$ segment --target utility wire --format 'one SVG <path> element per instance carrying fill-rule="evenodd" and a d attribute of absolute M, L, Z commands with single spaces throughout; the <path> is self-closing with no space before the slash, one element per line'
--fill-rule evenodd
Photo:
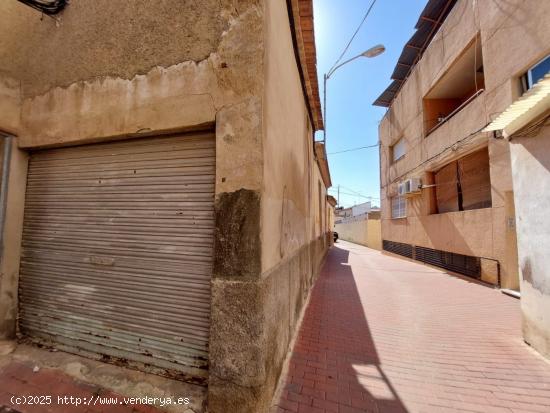
<path fill-rule="evenodd" d="M 379 146 L 378 142 L 377 144 L 366 146 L 359 147 L 355 148 L 352 148 L 340 151 L 328 153 L 328 155 L 338 154 L 343 153 L 355 151 L 365 149 L 377 147 Z"/>
<path fill-rule="evenodd" d="M 368 197 L 359 192 L 354 190 L 351 188 L 341 185 L 339 185 L 339 187 L 349 191 L 357 195 L 369 198 L 375 199 L 379 199 L 380 198 L 371 197 L 373 196 L 368 196 Z"/>
<path fill-rule="evenodd" d="M 331 68 L 327 73 L 330 73 L 338 64 L 341 61 L 345 54 L 348 50 L 352 42 L 356 36 L 369 15 L 371 10 L 376 2 L 376 0 L 373 0 L 371 4 L 365 14 L 361 22 L 354 33 L 344 49 L 340 56 Z"/>
<path fill-rule="evenodd" d="M 357 197 L 361 197 L 367 199 L 374 199 L 378 200 L 380 199 L 375 197 L 369 196 L 363 195 L 363 194 L 340 191 L 340 194 L 342 194 Z M 337 191 L 337 189 L 330 188 L 329 191 Z"/>
<path fill-rule="evenodd" d="M 461 138 L 456 141 L 452 144 L 446 147 L 434 155 L 412 168 L 398 176 L 382 187 L 383 188 L 387 187 L 388 185 L 397 181 L 411 172 L 416 170 L 425 164 L 430 162 L 444 153 L 450 149 L 456 150 L 462 146 L 460 145 L 466 145 L 468 140 L 482 131 L 488 124 L 486 124 L 480 128 Z"/>

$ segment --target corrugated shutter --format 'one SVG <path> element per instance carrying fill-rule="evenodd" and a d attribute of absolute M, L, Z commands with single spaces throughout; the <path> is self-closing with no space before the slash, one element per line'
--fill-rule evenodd
<path fill-rule="evenodd" d="M 143 363 L 163 369 L 181 372 L 184 378 L 205 378 L 207 374 L 214 220 L 213 213 L 215 175 L 215 141 L 212 133 L 197 133 L 190 135 L 133 140 L 41 151 L 30 154 L 20 276 L 20 332 L 28 337 L 44 339 L 71 348 L 115 358 Z"/>

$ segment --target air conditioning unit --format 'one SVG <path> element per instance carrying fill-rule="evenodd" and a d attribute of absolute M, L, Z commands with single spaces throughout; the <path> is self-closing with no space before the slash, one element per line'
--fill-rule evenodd
<path fill-rule="evenodd" d="M 398 195 L 401 196 L 405 196 L 407 192 L 406 191 L 406 185 L 407 181 L 405 181 L 398 184 Z"/>
<path fill-rule="evenodd" d="M 412 196 L 421 192 L 421 180 L 418 178 L 410 178 L 398 184 L 398 194 L 401 196 Z"/>

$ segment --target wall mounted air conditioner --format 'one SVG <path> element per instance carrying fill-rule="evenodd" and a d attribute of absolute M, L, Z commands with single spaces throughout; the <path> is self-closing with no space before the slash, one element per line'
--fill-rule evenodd
<path fill-rule="evenodd" d="M 412 196 L 418 194 L 420 194 L 421 190 L 421 180 L 418 178 L 410 178 L 398 184 L 398 196 Z"/>
<path fill-rule="evenodd" d="M 408 181 L 405 181 L 398 184 L 398 191 L 397 191 L 399 196 L 405 196 L 406 194 L 406 182 Z"/>

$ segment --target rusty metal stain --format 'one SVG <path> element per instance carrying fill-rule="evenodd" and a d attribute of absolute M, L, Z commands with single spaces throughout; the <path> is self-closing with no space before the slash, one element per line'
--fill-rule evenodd
<path fill-rule="evenodd" d="M 90 256 L 90 262 L 93 264 L 108 266 L 113 266 L 116 260 L 112 257 L 110 257 L 92 256 L 91 258 Z"/>

